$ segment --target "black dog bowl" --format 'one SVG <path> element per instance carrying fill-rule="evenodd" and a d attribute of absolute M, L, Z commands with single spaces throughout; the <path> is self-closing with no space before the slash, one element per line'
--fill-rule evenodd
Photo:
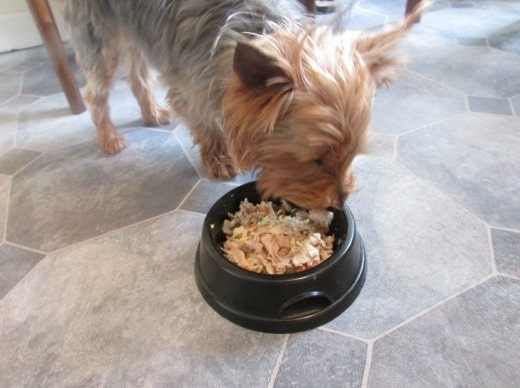
<path fill-rule="evenodd" d="M 245 198 L 254 203 L 259 203 L 261 198 L 253 181 L 232 190 L 219 199 L 211 208 L 204 221 L 201 239 L 196 255 L 195 268 L 196 283 L 206 302 L 217 312 L 234 323 L 246 328 L 263 332 L 282 333 L 301 331 L 317 327 L 335 318 L 347 309 L 359 294 L 365 279 L 365 253 L 362 241 L 357 232 L 352 214 L 348 208 L 335 211 L 330 230 L 335 237 L 333 254 L 327 260 L 312 268 L 299 272 L 281 275 L 259 274 L 245 270 L 228 261 L 223 255 L 221 247 L 226 238 L 221 229 L 224 220 L 239 209 L 240 202 Z"/>

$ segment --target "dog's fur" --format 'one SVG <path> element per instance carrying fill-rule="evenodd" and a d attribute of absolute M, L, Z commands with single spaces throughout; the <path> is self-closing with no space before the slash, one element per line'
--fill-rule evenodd
<path fill-rule="evenodd" d="M 65 15 L 71 26 L 71 40 L 76 49 L 77 59 L 88 77 L 85 98 L 89 106 L 101 147 L 111 155 L 125 147 L 125 141 L 115 128 L 109 116 L 108 95 L 114 80 L 119 59 L 125 54 L 130 61 L 129 78 L 132 90 L 140 105 L 144 120 L 153 126 L 169 122 L 170 112 L 157 104 L 152 95 L 148 63 L 158 70 L 168 90 L 168 103 L 190 128 L 195 143 L 199 145 L 203 162 L 213 177 L 228 178 L 240 171 L 253 169 L 258 172 L 257 186 L 264 196 L 280 197 L 306 208 L 340 207 L 355 187 L 351 164 L 355 156 L 364 150 L 375 86 L 389 82 L 391 69 L 400 61 L 391 54 L 420 13 L 418 9 L 402 23 L 371 35 L 350 31 L 337 32 L 332 26 L 316 26 L 296 0 L 66 0 Z"/>

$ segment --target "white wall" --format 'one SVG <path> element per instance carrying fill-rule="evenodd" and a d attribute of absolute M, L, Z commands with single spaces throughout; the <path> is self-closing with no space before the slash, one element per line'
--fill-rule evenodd
<path fill-rule="evenodd" d="M 25 0 L 0 0 L 0 52 L 4 52 L 19 49 L 41 45 L 42 41 L 27 4 Z M 64 25 L 62 13 L 62 0 L 50 0 L 49 2 L 51 7 L 62 38 L 64 40 L 68 38 L 68 34 L 67 29 Z"/>

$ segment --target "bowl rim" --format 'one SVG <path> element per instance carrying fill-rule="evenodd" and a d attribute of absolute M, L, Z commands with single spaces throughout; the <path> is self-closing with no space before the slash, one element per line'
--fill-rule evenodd
<path fill-rule="evenodd" d="M 288 283 L 301 281 L 303 279 L 319 276 L 323 272 L 334 266 L 336 262 L 342 259 L 352 245 L 356 234 L 356 228 L 353 215 L 349 208 L 345 205 L 342 209 L 334 209 L 334 217 L 339 216 L 346 224 L 346 233 L 329 258 L 317 265 L 308 269 L 302 271 L 285 274 L 270 274 L 258 273 L 244 269 L 225 258 L 219 244 L 212 237 L 212 230 L 217 227 L 221 228 L 222 226 L 210 221 L 210 217 L 221 208 L 223 203 L 227 201 L 231 197 L 245 191 L 256 189 L 256 181 L 252 181 L 236 187 L 224 194 L 215 202 L 206 215 L 203 224 L 202 235 L 201 237 L 211 257 L 218 262 L 221 269 L 229 273 L 246 281 L 265 282 L 271 282 L 275 281 Z M 238 204 L 247 196 L 239 197 Z M 276 201 L 276 199 L 267 198 L 267 200 Z"/>

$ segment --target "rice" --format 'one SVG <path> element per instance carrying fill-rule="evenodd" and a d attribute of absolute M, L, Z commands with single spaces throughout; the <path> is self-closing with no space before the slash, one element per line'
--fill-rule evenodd
<path fill-rule="evenodd" d="M 284 201 L 279 205 L 269 201 L 263 201 L 258 204 L 252 204 L 245 198 L 240 204 L 239 210 L 233 214 L 229 214 L 229 218 L 224 221 L 222 229 L 227 238 L 223 245 L 224 256 L 230 261 L 242 268 L 253 272 L 271 274 L 284 274 L 302 271 L 320 264 L 331 256 L 334 240 L 334 236 L 327 234 L 332 217 L 332 212 L 313 210 L 309 211 L 294 208 Z"/>

